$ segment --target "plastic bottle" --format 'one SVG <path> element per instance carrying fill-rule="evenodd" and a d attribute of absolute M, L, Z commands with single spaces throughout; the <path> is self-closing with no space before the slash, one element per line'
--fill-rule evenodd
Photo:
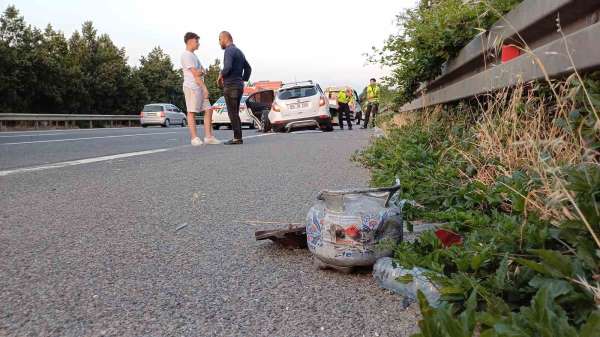
<path fill-rule="evenodd" d="M 408 302 L 416 301 L 417 291 L 421 290 L 432 307 L 437 307 L 439 304 L 440 293 L 436 286 L 423 275 L 428 270 L 417 267 L 410 269 L 403 268 L 395 263 L 391 257 L 384 257 L 377 260 L 373 268 L 373 276 L 381 287 L 402 295 L 409 300 Z M 396 280 L 401 277 L 406 275 L 412 275 L 412 281 L 406 283 Z"/>

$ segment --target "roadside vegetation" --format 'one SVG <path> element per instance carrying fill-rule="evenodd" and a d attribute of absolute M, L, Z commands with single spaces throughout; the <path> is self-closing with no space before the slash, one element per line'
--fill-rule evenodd
<path fill-rule="evenodd" d="M 373 144 L 356 156 L 356 160 L 371 169 L 373 186 L 391 185 L 397 176 L 403 184 L 403 197 L 421 203 L 425 208 L 408 210 L 408 219 L 441 222 L 444 228 L 462 235 L 462 244 L 445 247 L 432 232 L 426 232 L 413 243 L 402 243 L 395 248 L 395 260 L 403 267 L 419 266 L 428 269 L 430 279 L 439 287 L 443 301 L 438 308 L 431 307 L 423 297 L 419 298 L 422 316 L 419 336 L 504 336 L 585 337 L 598 336 L 600 324 L 600 72 L 581 77 L 576 74 L 562 80 L 525 84 L 471 100 L 435 107 L 422 111 L 397 114 L 378 120 L 386 130 L 387 137 L 374 140 Z M 429 74 L 417 66 L 419 76 L 408 74 L 415 64 L 436 67 L 454 54 L 461 45 L 439 43 L 448 34 L 445 29 L 432 30 L 425 36 L 415 24 L 417 16 L 422 24 L 439 19 L 462 0 L 423 1 L 419 7 L 400 16 L 402 42 L 417 48 L 417 40 L 430 48 L 430 55 L 409 52 L 404 49 L 391 50 L 386 44 L 388 56 L 400 59 L 391 78 L 399 89 L 395 101 L 402 104 L 414 96 L 415 82 L 431 79 L 435 71 Z M 486 11 L 484 6 L 499 5 L 506 12 L 515 1 L 486 1 L 464 4 L 465 11 Z M 481 15 L 455 15 L 452 26 L 489 28 L 481 25 Z M 443 55 L 432 61 L 431 55 Z"/>
<path fill-rule="evenodd" d="M 68 39 L 61 31 L 57 31 L 49 24 L 43 30 L 27 24 L 14 6 L 8 6 L 0 17 L 0 99 L 3 113 L 67 113 L 90 114 L 138 114 L 143 105 L 152 102 L 162 102 L 173 103 L 183 109 L 182 74 L 179 68 L 175 69 L 168 55 L 158 46 L 151 50 L 147 56 L 141 57 L 139 66 L 129 66 L 125 49 L 117 47 L 108 35 L 98 33 L 91 22 L 85 22 L 80 31 L 75 31 Z M 219 61 L 215 60 L 213 64 L 208 67 L 206 80 L 211 96 L 211 102 L 215 101 L 223 94 L 215 84 L 220 70 Z M 183 49 L 183 35 L 181 44 Z"/>
<path fill-rule="evenodd" d="M 396 104 L 403 104 L 412 100 L 421 82 L 435 79 L 441 72 L 442 64 L 456 55 L 474 37 L 488 29 L 503 15 L 519 4 L 523 0 L 421 0 L 416 7 L 397 15 L 396 22 L 399 33 L 390 35 L 382 48 L 374 48 L 373 53 L 369 56 L 369 60 L 392 68 L 391 75 L 385 79 L 386 86 L 398 88 L 394 97 Z"/>

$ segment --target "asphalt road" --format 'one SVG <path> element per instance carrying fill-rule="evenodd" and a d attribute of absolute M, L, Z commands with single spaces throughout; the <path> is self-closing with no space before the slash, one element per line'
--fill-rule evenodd
<path fill-rule="evenodd" d="M 254 241 L 254 230 L 275 225 L 255 225 L 252 221 L 301 222 L 320 189 L 366 186 L 369 174 L 348 159 L 353 152 L 367 144 L 370 134 L 364 130 L 261 135 L 245 129 L 246 143 L 242 146 L 190 146 L 185 128 L 119 129 L 51 131 L 0 134 L 0 336 L 407 336 L 416 329 L 416 306 L 402 309 L 402 298 L 380 289 L 369 274 L 348 275 L 315 269 L 307 250 L 285 250 L 273 244 Z M 232 131 L 217 132 L 218 139 L 228 139 Z"/>

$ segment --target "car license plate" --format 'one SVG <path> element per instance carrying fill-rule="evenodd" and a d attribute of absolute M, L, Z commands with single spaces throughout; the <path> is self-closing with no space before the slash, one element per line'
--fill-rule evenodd
<path fill-rule="evenodd" d="M 296 103 L 288 104 L 288 108 L 291 110 L 299 109 L 303 108 L 307 108 L 308 106 L 308 102 L 304 102 L 300 103 Z"/>

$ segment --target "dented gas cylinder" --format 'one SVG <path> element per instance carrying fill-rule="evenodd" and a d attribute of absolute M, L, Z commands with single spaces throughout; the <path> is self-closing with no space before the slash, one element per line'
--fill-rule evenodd
<path fill-rule="evenodd" d="M 373 265 L 378 258 L 391 255 L 394 244 L 402 240 L 403 227 L 402 216 L 402 208 L 404 201 L 397 196 L 400 186 L 398 181 L 395 186 L 384 188 L 359 190 L 323 191 L 319 193 L 318 200 L 308 212 L 306 225 L 307 243 L 310 250 L 320 262 L 328 266 L 343 268 L 369 266 Z"/>

